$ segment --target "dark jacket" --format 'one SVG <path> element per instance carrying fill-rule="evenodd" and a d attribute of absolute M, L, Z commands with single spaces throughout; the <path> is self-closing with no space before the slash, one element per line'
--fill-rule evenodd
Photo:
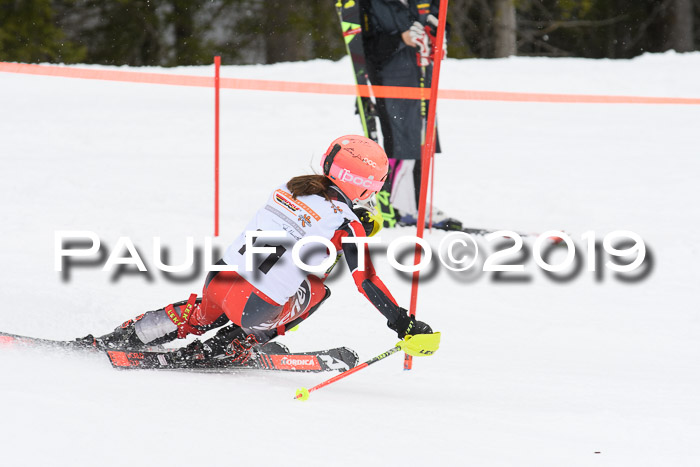
<path fill-rule="evenodd" d="M 405 6 L 401 0 L 364 0 L 363 5 L 363 37 L 369 77 L 373 85 L 416 87 L 431 87 L 432 65 L 423 69 L 417 63 L 417 48 L 406 46 L 401 37 L 401 33 L 408 30 L 415 21 L 425 22 L 425 15 L 420 15 L 416 3 L 426 4 L 432 2 L 409 0 Z M 422 107 L 419 99 L 377 99 L 377 109 L 384 138 L 384 148 L 389 157 L 400 159 L 420 159 L 423 128 L 423 121 L 427 119 L 427 105 Z M 437 6 L 431 5 L 431 13 L 437 17 Z"/>

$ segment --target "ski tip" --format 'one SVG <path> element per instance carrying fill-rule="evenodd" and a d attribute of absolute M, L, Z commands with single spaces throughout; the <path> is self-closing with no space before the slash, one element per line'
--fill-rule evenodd
<path fill-rule="evenodd" d="M 297 390 L 295 399 L 304 401 L 308 400 L 310 396 L 308 388 L 302 387 L 298 389 Z"/>
<path fill-rule="evenodd" d="M 558 236 L 550 236 L 548 239 L 554 244 L 559 244 L 565 241 L 564 240 L 564 239 Z"/>
<path fill-rule="evenodd" d="M 9 347 L 12 346 L 17 343 L 17 339 L 11 336 L 7 335 L 0 335 L 0 346 L 5 346 Z"/>

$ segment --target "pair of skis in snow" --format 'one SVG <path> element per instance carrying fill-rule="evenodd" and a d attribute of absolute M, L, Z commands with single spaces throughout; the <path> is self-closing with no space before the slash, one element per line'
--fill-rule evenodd
<path fill-rule="evenodd" d="M 101 352 L 107 355 L 113 367 L 120 369 L 155 369 L 168 370 L 225 372 L 250 369 L 301 372 L 346 371 L 356 366 L 358 362 L 358 356 L 354 351 L 346 347 L 310 352 L 290 353 L 286 347 L 277 343 L 271 343 L 259 349 L 253 349 L 250 358 L 244 362 L 237 362 L 222 360 L 199 362 L 189 362 L 180 360 L 175 349 L 101 349 L 74 341 L 64 341 L 36 338 L 0 332 L 0 347 L 18 347 L 41 348 L 51 350 L 61 350 L 91 352 Z"/>

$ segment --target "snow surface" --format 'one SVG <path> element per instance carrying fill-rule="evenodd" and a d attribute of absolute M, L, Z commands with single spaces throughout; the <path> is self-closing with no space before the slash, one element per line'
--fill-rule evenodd
<path fill-rule="evenodd" d="M 420 286 L 418 316 L 443 333 L 442 347 L 435 356 L 414 361 L 414 371 L 404 372 L 398 355 L 315 393 L 306 404 L 291 400 L 298 386 L 312 386 L 330 375 L 251 373 L 227 375 L 113 371 L 105 357 L 0 349 L 1 465 L 274 465 L 695 466 L 700 458 L 700 333 L 698 293 L 699 106 L 558 104 L 441 101 L 438 110 L 443 153 L 436 161 L 436 204 L 468 225 L 533 232 L 564 228 L 582 248 L 581 233 L 595 229 L 599 239 L 612 230 L 625 229 L 641 234 L 654 258 L 648 278 L 629 284 L 605 269 L 600 280 L 584 268 L 567 283 L 547 279 L 529 256 L 525 263 L 529 282 L 494 282 L 492 273 L 459 276 L 441 267 Z M 213 230 L 213 91 L 209 89 L 97 81 L 0 73 L 0 297 L 0 331 L 60 339 L 107 332 L 128 318 L 200 291 L 205 273 L 201 271 L 177 283 L 154 269 L 152 238 L 159 235 L 172 251 L 172 264 L 184 259 L 184 237 L 193 236 L 198 246 Z M 321 153 L 336 135 L 361 132 L 351 97 L 224 90 L 222 94 L 222 247 L 235 237 L 275 184 L 316 169 Z M 445 61 L 441 84 L 445 88 L 568 93 L 700 97 L 700 53 L 666 54 L 624 61 L 532 58 Z M 365 360 L 393 346 L 396 340 L 380 315 L 357 293 L 343 265 L 330 282 L 334 296 L 299 331 L 279 339 L 296 351 L 347 344 Z M 153 273 L 117 276 L 94 267 L 73 269 L 67 281 L 54 268 L 54 231 L 93 230 L 110 253 L 121 235 L 131 237 Z M 221 76 L 340 83 L 351 82 L 348 60 L 223 68 Z M 374 264 L 398 300 L 407 307 L 411 283 L 390 268 L 381 248 L 374 255 Z M 211 76 L 212 66 L 149 71 Z M 414 231 L 406 228 L 380 233 L 385 242 Z M 434 231 L 428 238 L 435 247 L 446 234 Z"/>

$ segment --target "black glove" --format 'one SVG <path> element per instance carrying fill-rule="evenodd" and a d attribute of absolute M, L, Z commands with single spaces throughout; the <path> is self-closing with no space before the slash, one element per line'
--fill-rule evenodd
<path fill-rule="evenodd" d="M 377 234 L 383 228 L 383 219 L 377 205 L 373 198 L 367 200 L 358 202 L 353 208 L 353 211 L 362 224 L 367 237 L 371 237 Z"/>
<path fill-rule="evenodd" d="M 412 316 L 408 315 L 407 310 L 401 308 L 402 315 L 398 320 L 393 323 L 387 322 L 388 327 L 396 331 L 399 338 L 402 339 L 407 335 L 426 334 L 432 334 L 432 330 L 430 326 L 422 321 L 418 321 Z"/>
<path fill-rule="evenodd" d="M 406 335 L 428 334 L 432 334 L 433 332 L 431 327 L 427 323 L 420 321 L 416 320 L 412 318 L 413 320 L 413 328 L 406 331 Z"/>
<path fill-rule="evenodd" d="M 358 218 L 362 224 L 367 237 L 371 236 L 374 228 L 374 222 L 371 216 L 370 211 L 362 207 L 358 207 L 353 209 L 353 211 Z"/>

